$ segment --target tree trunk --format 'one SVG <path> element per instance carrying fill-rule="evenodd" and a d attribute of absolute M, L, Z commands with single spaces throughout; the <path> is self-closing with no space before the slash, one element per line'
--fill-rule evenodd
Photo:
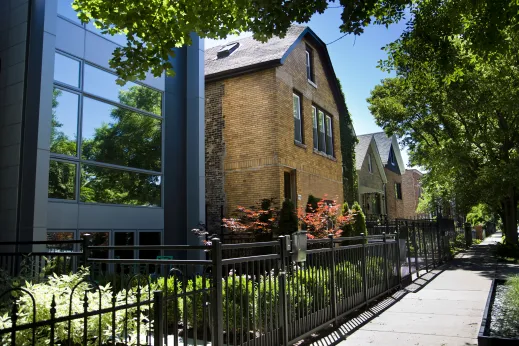
<path fill-rule="evenodd" d="M 503 221 L 504 231 L 506 238 L 506 243 L 516 244 L 518 243 L 517 224 L 517 199 L 514 188 L 510 188 L 509 194 L 502 202 L 504 213 L 503 211 L 504 216 Z"/>

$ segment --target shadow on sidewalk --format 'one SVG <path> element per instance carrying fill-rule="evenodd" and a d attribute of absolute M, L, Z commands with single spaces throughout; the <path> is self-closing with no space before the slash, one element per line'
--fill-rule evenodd
<path fill-rule="evenodd" d="M 385 311 L 397 303 L 408 294 L 418 292 L 424 288 L 443 272 L 448 271 L 462 270 L 479 271 L 481 275 L 490 278 L 495 278 L 497 260 L 493 255 L 493 249 L 495 245 L 492 243 L 473 246 L 465 251 L 458 254 L 454 259 L 443 265 L 428 272 L 420 272 L 421 276 L 413 281 L 407 286 L 364 310 L 359 310 L 358 314 L 348 316 L 342 321 L 340 326 L 323 331 L 316 335 L 310 340 L 306 340 L 297 345 L 312 345 L 319 346 L 336 345 L 342 341 L 346 340 L 347 337 L 380 315 Z"/>
<path fill-rule="evenodd" d="M 322 331 L 318 334 L 314 335 L 312 339 L 303 341 L 296 345 L 306 345 L 321 346 L 336 345 L 342 341 L 348 336 L 380 315 L 385 311 L 398 302 L 409 293 L 416 293 L 425 287 L 446 269 L 438 268 L 425 273 L 409 285 L 380 301 L 370 306 L 365 310 L 361 310 L 355 315 L 348 316 L 343 320 L 338 328 L 332 328 Z"/>

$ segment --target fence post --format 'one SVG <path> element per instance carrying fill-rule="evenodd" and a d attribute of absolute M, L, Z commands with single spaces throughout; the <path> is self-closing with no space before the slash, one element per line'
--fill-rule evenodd
<path fill-rule="evenodd" d="M 431 225 L 429 223 L 430 237 L 431 242 L 432 260 L 432 264 L 434 269 L 436 266 L 435 252 L 434 245 L 435 244 L 433 234 L 433 229 Z"/>
<path fill-rule="evenodd" d="M 162 291 L 158 290 L 153 292 L 154 312 L 154 346 L 163 346 L 163 298 Z"/>
<path fill-rule="evenodd" d="M 88 259 L 90 256 L 90 248 L 89 250 L 90 242 L 90 234 L 84 234 L 82 239 L 83 259 L 83 265 L 85 268 L 88 267 Z"/>
<path fill-rule="evenodd" d="M 402 282 L 401 275 L 401 266 L 400 255 L 401 257 L 400 250 L 400 240 L 399 238 L 398 225 L 395 231 L 395 237 L 397 252 L 397 269 L 398 285 L 401 285 L 401 280 Z"/>
<path fill-rule="evenodd" d="M 288 240 L 286 236 L 279 236 L 280 256 L 280 264 L 279 281 L 280 309 L 279 313 L 280 319 L 280 327 L 281 331 L 280 336 L 281 340 L 279 340 L 282 346 L 288 346 L 289 336 L 288 327 L 289 323 L 288 314 L 288 308 L 287 285 L 287 264 L 288 252 L 287 248 Z"/>
<path fill-rule="evenodd" d="M 472 227 L 470 223 L 465 223 L 464 226 L 465 239 L 466 247 L 469 248 L 472 244 Z"/>
<path fill-rule="evenodd" d="M 367 278 L 367 273 L 366 262 L 367 258 L 366 253 L 366 241 L 367 241 L 366 237 L 364 233 L 361 233 L 362 239 L 362 259 L 361 263 L 362 269 L 363 289 L 364 299 L 366 307 L 367 307 L 368 301 L 368 297 Z"/>
<path fill-rule="evenodd" d="M 335 265 L 335 252 L 334 239 L 332 234 L 329 234 L 328 236 L 330 240 L 331 251 L 330 252 L 330 282 L 331 300 L 332 314 L 334 322 L 333 321 L 334 326 L 338 326 L 338 322 L 337 315 L 338 317 L 337 302 L 336 280 Z"/>
<path fill-rule="evenodd" d="M 440 235 L 441 229 L 440 224 L 441 220 L 438 218 L 437 217 L 436 224 L 436 234 L 437 238 L 438 254 L 439 259 L 438 261 L 440 266 L 443 262 L 443 260 L 444 258 L 442 254 L 443 251 L 442 248 L 441 236 Z"/>
<path fill-rule="evenodd" d="M 222 280 L 223 276 L 222 269 L 222 249 L 220 239 L 216 238 L 212 240 L 212 274 L 213 288 L 212 311 L 213 321 L 212 340 L 212 344 L 216 346 L 223 346 L 223 293 Z"/>
<path fill-rule="evenodd" d="M 390 286 L 389 285 L 388 267 L 387 248 L 386 237 L 386 233 L 384 232 L 382 233 L 383 237 L 383 247 L 384 267 L 384 271 L 386 286 L 386 291 L 388 291 Z"/>
<path fill-rule="evenodd" d="M 56 307 L 57 305 L 55 301 L 55 295 L 53 295 L 52 298 L 50 313 L 50 323 L 51 321 L 50 328 L 50 346 L 54 346 L 55 342 L 54 340 L 55 338 L 55 332 L 56 322 L 55 324 Z"/>
<path fill-rule="evenodd" d="M 427 241 L 427 232 L 425 227 L 425 223 L 422 223 L 422 227 L 423 243 L 424 248 L 425 264 L 426 270 L 428 273 L 429 269 L 428 260 Z"/>
<path fill-rule="evenodd" d="M 420 276 L 420 268 L 418 260 L 418 246 L 416 238 L 417 238 L 417 232 L 415 223 L 413 222 L 412 226 L 413 234 L 413 242 L 415 253 L 415 268 L 417 276 L 418 279 Z"/>

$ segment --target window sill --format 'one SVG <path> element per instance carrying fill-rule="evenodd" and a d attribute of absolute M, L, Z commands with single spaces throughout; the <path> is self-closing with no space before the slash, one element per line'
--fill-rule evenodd
<path fill-rule="evenodd" d="M 333 161 L 336 162 L 337 162 L 337 159 L 335 157 L 328 155 L 327 154 L 322 152 L 315 149 L 313 149 L 313 153 L 315 154 L 323 157 Z"/>
<path fill-rule="evenodd" d="M 308 79 L 307 80 L 310 85 L 311 85 L 315 88 L 317 88 L 316 82 L 315 84 L 312 80 Z"/>
<path fill-rule="evenodd" d="M 308 147 L 304 144 L 298 141 L 294 141 L 294 144 L 298 147 L 302 148 L 306 150 L 307 148 Z"/>

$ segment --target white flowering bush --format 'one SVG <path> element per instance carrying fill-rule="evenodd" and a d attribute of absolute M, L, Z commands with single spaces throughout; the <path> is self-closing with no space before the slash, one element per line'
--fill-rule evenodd
<path fill-rule="evenodd" d="M 112 299 L 113 291 L 110 284 L 98 287 L 88 281 L 89 273 L 88 269 L 80 269 L 77 274 L 49 276 L 46 282 L 33 284 L 27 281 L 23 288 L 34 297 L 36 304 L 36 321 L 46 321 L 51 319 L 51 304 L 54 296 L 56 307 L 56 318 L 76 315 L 84 312 L 85 292 L 88 304 L 87 311 L 97 311 L 103 309 L 112 308 Z M 79 318 L 55 324 L 55 342 L 61 342 L 67 344 L 70 340 L 73 345 L 83 345 L 84 332 L 87 332 L 87 346 L 99 345 L 99 336 L 102 346 L 112 341 L 112 311 L 103 314 L 87 317 L 87 331 L 83 328 L 84 318 Z M 139 317 L 137 307 L 118 310 L 115 315 L 115 331 L 116 341 L 128 346 L 137 344 L 137 327 L 142 341 L 149 331 L 151 322 L 149 316 L 151 306 L 143 303 L 140 307 Z M 17 291 L 16 304 L 19 312 L 16 324 L 19 326 L 33 322 L 33 303 L 29 294 Z M 0 345 L 24 346 L 32 344 L 32 328 L 17 332 L 16 345 L 12 345 L 10 334 L 1 335 Z M 137 303 L 137 287 L 117 292 L 115 306 Z M 36 328 L 35 346 L 48 346 L 50 339 L 50 326 Z M 0 330 L 12 327 L 11 312 L 9 311 L 0 316 Z M 141 288 L 140 302 L 152 299 L 147 288 Z M 77 286 L 72 295 L 72 290 L 77 284 Z"/>

